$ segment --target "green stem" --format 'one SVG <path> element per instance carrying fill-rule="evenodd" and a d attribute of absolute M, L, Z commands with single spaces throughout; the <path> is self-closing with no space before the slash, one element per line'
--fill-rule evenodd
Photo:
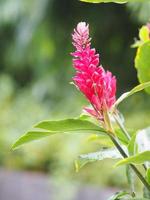
<path fill-rule="evenodd" d="M 131 167 L 135 173 L 139 178 L 145 187 L 150 191 L 150 186 L 143 176 L 137 168 L 132 164 L 130 164 Z M 110 132 L 109 134 L 108 134 L 110 138 L 120 153 L 124 158 L 127 158 L 128 157 L 126 153 L 124 151 L 120 145 L 116 140 Z"/>

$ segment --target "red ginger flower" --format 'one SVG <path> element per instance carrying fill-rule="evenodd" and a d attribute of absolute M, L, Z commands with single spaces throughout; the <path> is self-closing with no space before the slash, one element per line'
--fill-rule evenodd
<path fill-rule="evenodd" d="M 116 79 L 112 74 L 112 73 L 108 71 L 106 73 L 102 66 L 99 66 L 99 54 L 96 54 L 96 53 L 95 49 L 91 49 L 91 45 L 89 35 L 89 26 L 84 22 L 79 22 L 76 29 L 74 29 L 74 33 L 72 34 L 73 44 L 76 49 L 76 51 L 71 55 L 74 56 L 73 63 L 73 65 L 76 70 L 76 74 L 73 79 L 75 84 L 80 91 L 84 94 L 91 104 L 93 108 L 92 109 L 88 108 L 85 108 L 86 111 L 97 118 L 103 120 L 103 115 L 104 111 L 109 110 L 116 100 L 115 93 L 116 95 Z"/>

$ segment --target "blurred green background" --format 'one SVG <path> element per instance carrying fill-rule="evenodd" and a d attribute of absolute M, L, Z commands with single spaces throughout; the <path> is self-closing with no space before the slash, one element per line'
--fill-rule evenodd
<path fill-rule="evenodd" d="M 130 46 L 134 41 L 134 37 L 138 37 L 138 29 L 149 20 L 150 14 L 150 2 L 140 3 L 132 3 L 124 5 L 114 4 L 90 4 L 82 3 L 76 0 L 1 0 L 0 3 L 0 72 L 0 165 L 5 168 L 19 170 L 32 170 L 36 171 L 49 172 L 52 177 L 71 182 L 74 181 L 102 185 L 122 187 L 127 185 L 124 171 L 120 168 L 112 170 L 113 163 L 109 161 L 88 165 L 78 173 L 75 173 L 73 163 L 78 154 L 100 149 L 100 144 L 92 142 L 87 142 L 87 134 L 82 135 L 78 134 L 72 135 L 60 135 L 49 137 L 43 140 L 28 144 L 14 152 L 10 151 L 11 144 L 21 135 L 40 120 L 49 119 L 58 119 L 77 116 L 81 113 L 82 107 L 86 105 L 87 103 L 81 94 L 73 86 L 69 84 L 74 73 L 72 66 L 70 53 L 73 49 L 71 42 L 71 33 L 78 22 L 85 21 L 90 24 L 90 31 L 92 38 L 92 46 L 96 48 L 100 55 L 102 65 L 107 69 L 111 70 L 117 77 L 117 96 L 130 89 L 138 83 L 134 66 L 135 49 L 131 49 Z M 126 123 L 128 127 L 141 128 L 149 125 L 150 112 L 149 108 L 150 98 L 147 94 L 141 93 L 131 98 L 121 105 L 120 109 L 126 117 Z"/>

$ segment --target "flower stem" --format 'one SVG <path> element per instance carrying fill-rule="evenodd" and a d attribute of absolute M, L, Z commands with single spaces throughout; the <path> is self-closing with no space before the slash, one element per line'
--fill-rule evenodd
<path fill-rule="evenodd" d="M 131 167 L 135 173 L 139 178 L 145 187 L 150 191 L 150 186 L 143 176 L 137 168 L 132 164 L 130 164 Z M 113 133 L 110 133 L 108 134 L 110 138 L 120 153 L 124 158 L 127 158 L 128 157 L 126 153 L 124 151 L 120 145 L 116 140 L 112 134 Z"/>

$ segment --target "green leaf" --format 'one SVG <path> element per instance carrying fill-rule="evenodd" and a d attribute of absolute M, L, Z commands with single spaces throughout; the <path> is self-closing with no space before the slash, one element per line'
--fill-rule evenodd
<path fill-rule="evenodd" d="M 122 143 L 123 144 L 127 146 L 128 144 L 128 140 L 124 134 L 121 129 L 115 129 L 115 134 L 116 134 L 118 138 Z"/>
<path fill-rule="evenodd" d="M 137 147 L 136 142 L 135 144 L 136 138 L 137 133 L 136 133 L 134 134 L 133 134 L 130 141 L 129 140 L 128 149 L 130 155 L 134 155 L 136 153 Z"/>
<path fill-rule="evenodd" d="M 51 131 L 58 132 L 68 132 L 77 131 L 75 132 L 84 131 L 92 131 L 105 132 L 104 129 L 89 121 L 80 119 L 64 119 L 66 120 L 52 121 L 43 121 L 39 123 L 36 126 L 35 124 L 35 128 L 39 128 Z"/>
<path fill-rule="evenodd" d="M 100 151 L 86 154 L 80 155 L 78 159 L 75 162 L 76 171 L 79 171 L 80 167 L 81 168 L 88 163 L 94 162 L 96 161 L 100 161 L 104 159 L 117 159 L 122 158 L 122 157 L 119 152 L 115 149 L 114 148 L 112 149 L 103 149 Z"/>
<path fill-rule="evenodd" d="M 146 151 L 142 152 L 133 156 L 131 156 L 127 158 L 121 160 L 117 163 L 116 164 L 115 166 L 118 166 L 126 164 L 132 164 L 130 163 L 137 164 L 142 164 L 147 161 L 150 161 L 150 151 Z"/>
<path fill-rule="evenodd" d="M 18 147 L 23 144 L 36 140 L 40 139 L 46 136 L 49 136 L 54 134 L 72 132 L 90 132 L 94 133 L 95 131 L 99 133 L 100 134 L 104 134 L 104 129 L 103 129 L 100 127 L 91 122 L 86 120 L 76 119 L 64 119 L 66 120 L 52 121 L 43 121 L 34 126 L 36 127 L 34 128 L 40 128 L 45 130 L 39 131 L 40 130 L 30 131 L 28 132 L 22 136 L 13 144 L 12 149 L 14 149 Z"/>
<path fill-rule="evenodd" d="M 12 150 L 13 150 L 26 143 L 36 140 L 38 140 L 45 137 L 58 133 L 56 132 L 50 132 L 46 131 L 48 132 L 42 131 L 30 131 L 26 133 L 19 138 L 12 146 Z"/>
<path fill-rule="evenodd" d="M 150 168 L 148 168 L 146 172 L 146 178 L 148 183 L 150 184 Z"/>
<path fill-rule="evenodd" d="M 142 83 L 146 83 L 144 82 L 150 81 L 150 41 L 143 44 L 143 45 L 138 48 L 137 53 L 135 59 L 135 66 L 137 70 L 139 82 Z M 150 87 L 145 90 L 150 94 Z"/>
<path fill-rule="evenodd" d="M 118 98 L 113 107 L 113 109 L 117 106 L 123 101 L 130 96 L 146 88 L 150 87 L 150 81 L 148 82 L 147 82 L 140 84 L 132 89 L 132 90 L 123 94 Z"/>
<path fill-rule="evenodd" d="M 139 32 L 139 37 L 141 41 L 145 42 L 149 41 L 150 37 L 149 39 L 149 28 L 146 26 L 142 26 L 142 27 Z"/>
<path fill-rule="evenodd" d="M 130 2 L 141 2 L 144 0 L 81 0 L 79 1 L 90 3 L 113 3 L 111 2 L 115 3 L 119 3 L 120 4 Z"/>
<path fill-rule="evenodd" d="M 125 191 L 122 191 L 118 192 L 107 200 L 121 200 L 122 199 L 123 200 L 122 197 L 128 197 L 126 196 L 130 197 L 129 196 L 131 197 L 129 193 Z"/>

